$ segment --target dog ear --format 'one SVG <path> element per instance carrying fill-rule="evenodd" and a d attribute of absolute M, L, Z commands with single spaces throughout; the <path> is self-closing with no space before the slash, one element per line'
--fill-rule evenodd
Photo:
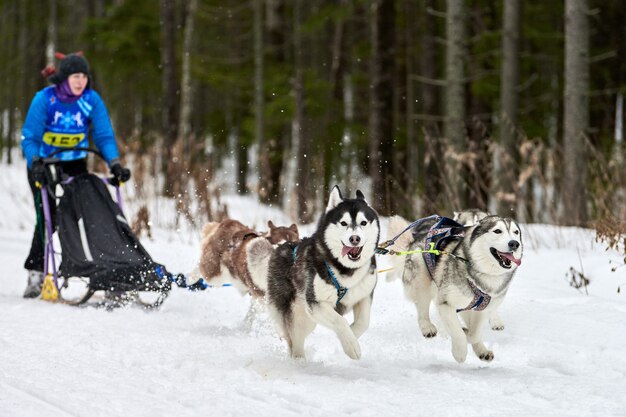
<path fill-rule="evenodd" d="M 343 199 L 340 191 L 338 186 L 336 184 L 331 191 L 326 211 L 327 212 L 334 208 L 340 203 L 344 200 Z"/>
<path fill-rule="evenodd" d="M 298 229 L 296 224 L 295 223 L 293 224 L 288 228 L 291 230 L 297 233 L 298 233 Z"/>
<path fill-rule="evenodd" d="M 270 220 L 269 219 L 267 224 L 270 230 L 274 229 L 276 228 L 272 221 Z"/>
<path fill-rule="evenodd" d="M 367 203 L 367 202 L 364 195 L 361 191 L 357 189 L 356 194 L 357 199 L 362 200 Z"/>

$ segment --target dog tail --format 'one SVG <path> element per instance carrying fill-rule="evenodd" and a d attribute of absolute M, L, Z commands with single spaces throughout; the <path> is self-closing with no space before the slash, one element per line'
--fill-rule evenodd
<path fill-rule="evenodd" d="M 410 229 L 401 234 L 404 230 L 410 223 L 399 215 L 395 215 L 390 218 L 387 236 L 387 239 L 391 239 L 396 238 L 395 242 L 390 248 L 396 251 L 404 251 L 408 250 L 410 246 L 413 242 L 413 237 Z"/>
<path fill-rule="evenodd" d="M 220 222 L 210 222 L 203 225 L 202 232 L 200 258 L 196 267 L 190 274 L 191 279 L 197 281 L 201 277 L 208 281 L 209 280 L 220 274 L 221 269 L 220 264 L 220 254 L 216 251 L 214 251 L 211 243 L 213 236 L 217 231 L 220 225 Z"/>
<path fill-rule="evenodd" d="M 399 215 L 390 217 L 387 235 L 388 240 L 396 238 L 395 243 L 388 248 L 397 252 L 408 250 L 413 241 L 412 235 L 410 230 L 407 231 L 398 236 L 410 223 Z M 389 282 L 401 278 L 404 270 L 405 256 L 401 255 L 390 255 L 391 265 L 392 269 L 386 273 L 386 280 Z"/>
<path fill-rule="evenodd" d="M 274 249 L 271 243 L 265 237 L 258 237 L 252 239 L 246 246 L 247 266 L 252 280 L 256 286 L 267 293 L 269 261 Z"/>

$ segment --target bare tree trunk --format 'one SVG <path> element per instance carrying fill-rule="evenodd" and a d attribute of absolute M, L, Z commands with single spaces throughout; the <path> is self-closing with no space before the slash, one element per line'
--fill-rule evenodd
<path fill-rule="evenodd" d="M 343 93 L 343 85 L 346 62 L 344 51 L 345 45 L 345 37 L 346 25 L 344 20 L 337 20 L 335 23 L 332 44 L 332 55 L 330 79 L 330 84 L 332 91 L 332 99 L 336 101 L 341 101 Z M 341 5 L 347 5 L 346 0 L 341 0 Z"/>
<path fill-rule="evenodd" d="M 177 170 L 175 165 L 179 162 L 173 158 L 172 150 L 176 141 L 177 127 L 177 121 L 176 108 L 178 104 L 177 95 L 176 77 L 175 40 L 175 0 L 161 0 L 160 8 L 161 18 L 161 40 L 162 84 L 163 91 L 162 100 L 162 130 L 164 138 L 162 169 L 165 174 L 164 194 L 168 196 L 175 196 L 175 186 Z"/>
<path fill-rule="evenodd" d="M 500 143 L 497 154 L 497 170 L 494 175 L 496 189 L 497 211 L 500 215 L 516 217 L 518 191 L 516 187 L 519 167 L 517 124 L 518 100 L 517 87 L 519 83 L 519 49 L 521 0 L 509 0 L 504 3 L 504 26 L 502 40 L 502 58 L 500 101 L 501 105 L 500 120 Z"/>
<path fill-rule="evenodd" d="M 427 215 L 440 212 L 443 205 L 442 201 L 443 197 L 442 176 L 444 169 L 441 157 L 442 153 L 439 127 L 436 121 L 425 120 L 423 124 L 424 143 L 424 168 L 419 170 L 419 176 L 422 180 L 424 192 L 423 214 Z M 435 17 L 427 13 L 436 5 L 436 0 L 422 0 L 421 25 L 422 30 L 419 66 L 421 76 L 427 79 L 433 80 L 437 78 L 437 65 L 436 26 Z M 434 116 L 439 114 L 438 107 L 439 87 L 432 84 L 423 82 L 420 89 L 421 100 L 421 110 L 425 115 Z"/>
<path fill-rule="evenodd" d="M 281 181 L 282 183 L 281 172 L 283 168 L 284 155 L 288 154 L 290 147 L 290 131 L 285 124 L 271 123 L 273 119 L 268 119 L 264 134 L 264 146 L 259 148 L 260 158 L 264 164 L 260 177 L 260 196 L 262 201 L 269 204 L 280 204 L 282 192 Z M 287 67 L 287 53 L 289 44 L 287 36 L 286 0 L 266 0 L 266 18 L 264 23 L 267 31 L 267 37 L 268 59 L 265 64 L 265 68 Z M 278 98 L 273 95 L 268 97 L 268 107 L 272 106 Z"/>
<path fill-rule="evenodd" d="M 6 65 L 4 66 L 0 66 L 0 108 L 0 162 L 2 162 L 4 158 L 3 157 L 7 149 L 8 133 L 9 122 L 8 117 L 10 105 L 10 96 L 9 91 L 10 81 L 9 71 Z M 2 7 L 0 15 L 0 37 L 5 38 L 5 33 L 10 33 L 10 23 L 12 19 L 11 13 L 12 7 L 7 1 Z M 8 42 L 7 42 L 2 49 L 6 54 L 12 52 Z"/>
<path fill-rule="evenodd" d="M 537 209 L 527 211 L 527 221 L 533 219 L 542 222 L 558 222 L 558 211 L 561 204 L 561 185 L 559 181 L 559 174 L 562 170 L 562 165 L 561 148 L 559 144 L 559 117 L 561 113 L 562 103 L 559 97 L 561 93 L 559 90 L 559 78 L 554 62 L 548 65 L 548 71 L 551 75 L 549 92 L 551 99 L 549 105 L 549 112 L 546 118 L 546 123 L 548 127 L 547 137 L 548 145 L 545 157 L 546 158 L 544 172 L 546 186 L 545 189 L 545 195 L 540 198 Z M 527 186 L 522 186 L 521 191 L 522 198 L 532 192 Z M 518 206 L 518 218 L 523 219 L 521 211 Z"/>
<path fill-rule="evenodd" d="M 0 66 L 0 84 L 3 88 L 0 88 L 0 162 L 2 161 L 5 150 L 6 134 L 8 126 L 8 112 L 9 104 L 8 89 L 10 77 L 9 76 L 7 66 Z M 10 25 L 10 8 L 9 4 L 3 4 L 0 15 L 0 37 L 5 38 L 5 33 L 9 33 Z M 4 45 L 3 51 L 10 52 L 8 43 Z"/>
<path fill-rule="evenodd" d="M 267 156 L 265 140 L 264 111 L 265 106 L 264 93 L 264 60 L 263 19 L 263 0 L 253 0 L 254 12 L 254 66 L 255 70 L 254 77 L 255 105 L 255 141 L 258 145 L 259 183 L 259 195 L 263 200 L 268 193 L 267 186 L 268 179 L 270 175 L 269 160 Z"/>
<path fill-rule="evenodd" d="M 193 136 L 191 130 L 191 108 L 193 97 L 191 89 L 191 59 L 193 46 L 194 26 L 195 15 L 197 8 L 197 0 L 191 0 L 186 3 L 183 35 L 179 114 L 176 141 L 170 164 L 174 169 L 170 171 L 173 177 L 172 182 L 176 204 L 176 217 L 177 223 L 181 212 L 193 227 L 197 225 L 191 212 L 190 178 L 193 178 L 195 187 L 194 198 L 201 196 L 205 199 L 199 204 L 205 206 L 205 212 L 209 218 L 212 214 L 210 198 L 208 200 L 208 183 L 211 177 L 204 166 L 199 166 L 197 159 L 191 157 L 194 146 Z"/>
<path fill-rule="evenodd" d="M 18 8 L 19 33 L 17 41 L 16 55 L 19 60 L 19 67 L 23 74 L 29 74 L 31 68 L 28 56 L 29 54 L 28 43 L 31 32 L 28 23 L 28 9 L 26 1 L 20 1 Z M 22 77 L 20 84 L 15 83 L 11 88 L 13 96 L 12 99 L 12 106 L 10 114 L 10 126 L 8 146 L 7 163 L 12 164 L 12 149 L 14 145 L 14 137 L 15 133 L 19 128 L 18 120 L 20 115 L 19 113 L 20 105 L 26 109 L 25 103 L 18 103 L 19 97 L 25 97 L 28 90 L 29 92 L 29 77 Z"/>
<path fill-rule="evenodd" d="M 344 75 L 342 83 L 343 87 L 342 95 L 343 109 L 343 116 L 345 124 L 342 134 L 342 152 L 341 156 L 342 166 L 343 191 L 344 189 L 349 196 L 351 191 L 355 191 L 357 187 L 357 174 L 359 170 L 359 164 L 355 162 L 355 156 L 354 133 L 352 127 L 354 120 L 355 107 L 354 96 L 354 88 L 351 71 L 347 71 Z"/>
<path fill-rule="evenodd" d="M 242 107 L 240 105 L 240 99 L 242 92 L 242 86 L 238 84 L 233 86 L 226 103 L 226 119 L 227 131 L 230 138 L 228 142 L 235 160 L 236 192 L 241 195 L 247 194 L 249 190 L 247 182 L 248 173 L 250 168 L 249 163 L 249 150 L 250 140 L 242 133 L 241 118 Z M 241 33 L 241 22 L 236 19 L 229 19 L 225 22 L 226 26 L 226 36 L 234 40 L 233 47 L 229 48 L 227 57 L 235 62 L 241 57 L 241 54 L 251 54 L 253 46 L 249 44 L 249 37 L 242 38 L 237 36 Z M 229 13 L 239 7 L 240 3 L 238 0 L 227 0 L 227 5 Z M 211 171 L 215 165 L 215 161 L 209 161 L 208 169 L 211 175 L 215 175 Z M 244 14 L 248 11 L 242 11 Z"/>
<path fill-rule="evenodd" d="M 412 200 L 413 195 L 417 188 L 416 186 L 419 176 L 419 171 L 422 164 L 419 158 L 418 142 L 415 128 L 416 122 L 413 117 L 415 112 L 414 99 L 414 92 L 412 76 L 414 72 L 413 46 L 415 41 L 414 34 L 413 25 L 407 23 L 405 26 L 404 40 L 405 45 L 406 67 L 405 79 L 406 89 L 406 112 L 405 114 L 407 151 L 405 168 L 408 182 L 407 194 L 410 199 L 408 203 Z M 411 16 L 418 15 L 413 2 L 406 2 L 404 9 L 405 16 Z M 414 206 L 409 209 L 414 212 Z"/>
<path fill-rule="evenodd" d="M 587 222 L 586 193 L 586 167 L 587 161 L 585 149 L 585 144 L 589 123 L 589 26 L 587 14 L 589 10 L 587 0 L 565 0 L 565 64 L 564 107 L 564 170 L 562 196 L 563 206 L 562 220 L 564 224 L 584 226 Z"/>
<path fill-rule="evenodd" d="M 47 65 L 54 64 L 54 52 L 56 51 L 57 37 L 57 0 L 49 0 L 48 4 L 49 6 L 47 33 L 46 60 Z"/>
<path fill-rule="evenodd" d="M 615 127 L 614 131 L 613 160 L 616 167 L 616 172 L 625 172 L 623 143 L 624 141 L 623 136 L 624 116 L 623 95 L 620 91 L 616 97 Z M 626 219 L 626 181 L 622 176 L 622 180 L 619 184 L 614 197 L 613 198 L 613 207 L 618 207 L 616 215 L 616 219 Z"/>
<path fill-rule="evenodd" d="M 341 34 L 341 39 L 336 42 L 338 46 L 332 62 L 337 62 L 337 78 L 341 77 L 341 80 L 337 79 L 337 87 L 342 87 L 338 93 L 337 100 L 341 101 L 341 112 L 343 120 L 343 125 L 341 141 L 341 157 L 340 182 L 346 195 L 352 195 L 358 187 L 360 168 L 360 164 L 356 162 L 353 126 L 355 115 L 355 107 L 353 73 L 353 42 L 355 31 L 355 20 L 356 8 L 351 0 L 341 0 L 341 4 L 349 7 L 351 18 L 342 23 L 342 30 L 337 29 L 337 35 Z"/>
<path fill-rule="evenodd" d="M 486 118 L 482 115 L 492 114 L 493 108 L 490 100 L 486 100 L 478 94 L 472 94 L 471 90 L 473 86 L 472 82 L 468 81 L 465 88 L 469 113 L 467 128 L 468 132 L 467 150 L 464 154 L 462 173 L 466 183 L 465 207 L 470 207 L 487 210 L 490 192 L 492 170 L 491 166 L 492 160 L 489 156 L 490 133 L 490 118 Z M 490 17 L 496 13 L 482 7 L 473 6 L 469 14 L 471 18 L 471 26 L 468 37 L 479 36 L 486 32 L 500 29 L 492 25 Z M 496 70 L 489 60 L 480 59 L 475 57 L 472 50 L 468 48 L 467 63 L 468 73 L 475 77 Z"/>
<path fill-rule="evenodd" d="M 304 129 L 305 117 L 305 105 L 302 55 L 303 51 L 301 28 L 302 0 L 295 0 L 294 5 L 294 32 L 293 36 L 295 68 L 294 89 L 295 109 L 292 147 L 294 151 L 296 163 L 296 193 L 298 222 L 302 224 L 310 223 L 313 219 L 314 212 L 313 207 L 308 204 L 310 194 L 310 151 L 309 140 L 303 134 L 308 130 Z"/>
<path fill-rule="evenodd" d="M 315 190 L 318 195 L 327 195 L 333 185 L 339 185 L 344 195 L 350 195 L 351 190 L 355 188 L 351 183 L 350 169 L 352 149 L 348 123 L 346 119 L 347 109 L 345 99 L 345 84 L 350 82 L 346 74 L 348 66 L 347 53 L 348 44 L 346 39 L 349 18 L 334 19 L 331 30 L 315 39 L 315 45 L 329 45 L 331 62 L 328 81 L 329 85 L 327 99 L 327 103 L 321 122 L 312 124 L 315 131 L 312 135 L 328 134 L 332 136 L 324 139 L 325 145 L 317 145 L 318 155 L 316 162 L 316 167 L 322 167 L 323 175 L 322 185 Z M 340 0 L 341 7 L 346 7 L 346 13 L 352 16 L 353 6 L 351 0 Z M 317 48 L 315 55 L 315 63 L 324 62 L 327 58 Z M 333 151 L 336 142 L 341 147 L 339 152 Z M 335 137 L 336 132 L 341 132 L 341 137 Z"/>
<path fill-rule="evenodd" d="M 15 95 L 16 97 L 15 89 L 16 87 L 12 86 L 8 92 L 9 98 L 8 103 L 9 105 L 7 121 L 8 119 L 7 130 L 7 138 L 5 151 L 7 156 L 7 163 L 10 165 L 12 162 L 12 158 L 13 138 L 16 130 L 15 121 L 16 116 L 15 113 L 16 106 L 15 105 Z"/>
<path fill-rule="evenodd" d="M 89 19 L 98 19 L 103 17 L 105 13 L 105 9 L 104 0 L 87 0 L 87 15 Z M 92 87 L 98 90 L 101 96 L 108 96 L 106 87 L 103 82 L 99 79 L 99 69 L 92 66 L 90 72 Z M 98 42 L 98 39 L 91 37 L 86 42 L 86 47 L 91 56 L 101 56 L 104 52 L 105 46 Z M 54 42 L 55 49 L 58 42 L 57 28 L 55 28 L 54 38 L 49 37 L 48 42 L 52 39 Z M 60 0 L 50 0 L 56 3 Z M 58 27 L 58 21 L 53 24 Z M 50 53 L 53 54 L 55 50 L 51 50 Z M 110 116 L 115 117 L 115 112 Z M 58 19 L 55 15 L 55 21 Z"/>
<path fill-rule="evenodd" d="M 465 117 L 466 119 L 464 88 L 464 79 L 465 73 L 464 68 L 466 57 L 466 48 L 464 43 L 466 39 L 466 28 L 464 0 L 447 0 L 446 23 L 446 52 L 445 75 L 446 80 L 444 137 L 446 141 L 446 170 L 448 181 L 443 181 L 449 183 L 451 188 L 447 193 L 449 203 L 453 209 L 464 209 L 466 204 L 466 194 L 465 185 L 463 180 L 461 154 L 463 154 L 466 135 Z"/>
<path fill-rule="evenodd" d="M 620 166 L 623 164 L 622 143 L 623 145 L 624 132 L 623 128 L 624 124 L 624 98 L 623 93 L 619 92 L 616 96 L 615 114 L 614 143 L 614 157 L 617 165 Z"/>
<path fill-rule="evenodd" d="M 178 131 L 178 137 L 183 140 L 183 151 L 184 157 L 187 161 L 190 156 L 190 150 L 194 147 L 191 136 L 191 110 L 193 97 L 191 86 L 191 59 L 193 46 L 194 28 L 194 23 L 198 0 L 189 0 L 187 7 L 186 19 L 184 31 L 181 83 L 180 112 Z"/>
<path fill-rule="evenodd" d="M 1 107 L 0 108 L 0 162 L 4 161 L 3 160 L 3 156 L 5 151 L 5 136 L 4 134 L 7 123 L 5 119 L 6 111 L 6 110 Z M 2 105 L 5 105 L 4 101 L 2 101 Z"/>
<path fill-rule="evenodd" d="M 392 122 L 394 137 L 389 153 L 393 159 L 391 175 L 393 179 L 393 185 L 391 198 L 393 202 L 393 213 L 406 217 L 413 216 L 415 212 L 412 202 L 412 178 L 408 175 L 409 159 L 409 150 L 410 144 L 408 136 L 409 132 L 412 127 L 408 122 L 410 113 L 409 109 L 410 83 L 409 76 L 411 72 L 411 62 L 414 55 L 411 50 L 414 44 L 411 34 L 413 26 L 403 18 L 396 24 L 393 16 L 396 34 L 394 44 L 395 48 L 392 101 Z M 401 6 L 400 13 L 406 14 L 410 13 L 410 2 L 403 2 Z M 413 163 L 418 162 L 414 159 Z"/>
<path fill-rule="evenodd" d="M 374 207 L 381 215 L 390 215 L 394 213 L 397 199 L 395 195 L 398 191 L 393 179 L 393 144 L 394 140 L 393 131 L 393 95 L 395 31 L 395 9 L 394 0 L 375 0 L 372 5 L 372 44 L 369 131 L 369 174 L 372 180 L 372 195 L 371 200 Z"/>

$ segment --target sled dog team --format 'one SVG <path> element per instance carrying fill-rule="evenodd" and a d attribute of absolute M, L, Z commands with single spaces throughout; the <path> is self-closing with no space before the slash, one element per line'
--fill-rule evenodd
<path fill-rule="evenodd" d="M 344 198 L 338 187 L 333 187 L 327 205 L 312 236 L 300 239 L 296 225 L 277 227 L 270 221 L 268 233 L 259 233 L 232 219 L 207 224 L 204 228 L 198 272 L 213 286 L 228 280 L 243 293 L 250 293 L 254 301 L 265 302 L 271 318 L 280 334 L 287 342 L 290 355 L 295 358 L 305 358 L 305 340 L 318 324 L 329 328 L 336 334 L 346 355 L 353 359 L 361 358 L 359 338 L 369 327 L 373 295 L 377 280 L 376 253 L 385 253 L 392 257 L 393 270 L 388 275 L 388 279 L 401 278 L 406 297 L 416 305 L 420 331 L 425 338 L 436 337 L 437 329 L 430 319 L 430 304 L 434 303 L 452 343 L 452 356 L 459 362 L 465 362 L 468 342 L 480 360 L 491 361 L 495 356 L 484 344 L 480 330 L 488 319 L 493 330 L 502 330 L 504 325 L 496 313 L 521 262 L 523 247 L 520 227 L 514 220 L 473 210 L 455 213 L 454 218 L 432 216 L 410 223 L 397 215 L 390 219 L 387 240 L 381 245 L 379 217 L 359 190 L 354 198 Z M 344 316 L 351 310 L 354 316 L 351 325 Z"/>

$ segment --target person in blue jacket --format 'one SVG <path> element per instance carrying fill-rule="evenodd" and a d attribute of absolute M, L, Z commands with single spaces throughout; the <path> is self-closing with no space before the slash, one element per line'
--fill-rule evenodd
<path fill-rule="evenodd" d="M 29 183 L 34 197 L 37 220 L 29 254 L 24 265 L 28 273 L 28 284 L 23 295 L 26 299 L 40 296 L 43 280 L 45 227 L 43 223 L 43 209 L 40 188 L 46 181 L 46 168 L 42 160 L 57 150 L 75 147 L 88 148 L 90 134 L 94 145 L 104 157 L 113 175 L 121 182 L 129 181 L 131 171 L 120 164 L 118 149 L 106 106 L 98 93 L 90 88 L 89 73 L 89 66 L 81 51 L 70 55 L 56 54 L 57 58 L 61 59 L 58 70 L 49 67 L 42 72 L 53 85 L 38 91 L 32 101 L 23 126 L 21 143 L 24 155 L 27 161 Z M 87 172 L 86 151 L 73 151 L 59 152 L 54 156 L 60 160 L 56 167 L 72 177 Z M 49 199 L 52 216 L 56 207 L 54 199 Z"/>

